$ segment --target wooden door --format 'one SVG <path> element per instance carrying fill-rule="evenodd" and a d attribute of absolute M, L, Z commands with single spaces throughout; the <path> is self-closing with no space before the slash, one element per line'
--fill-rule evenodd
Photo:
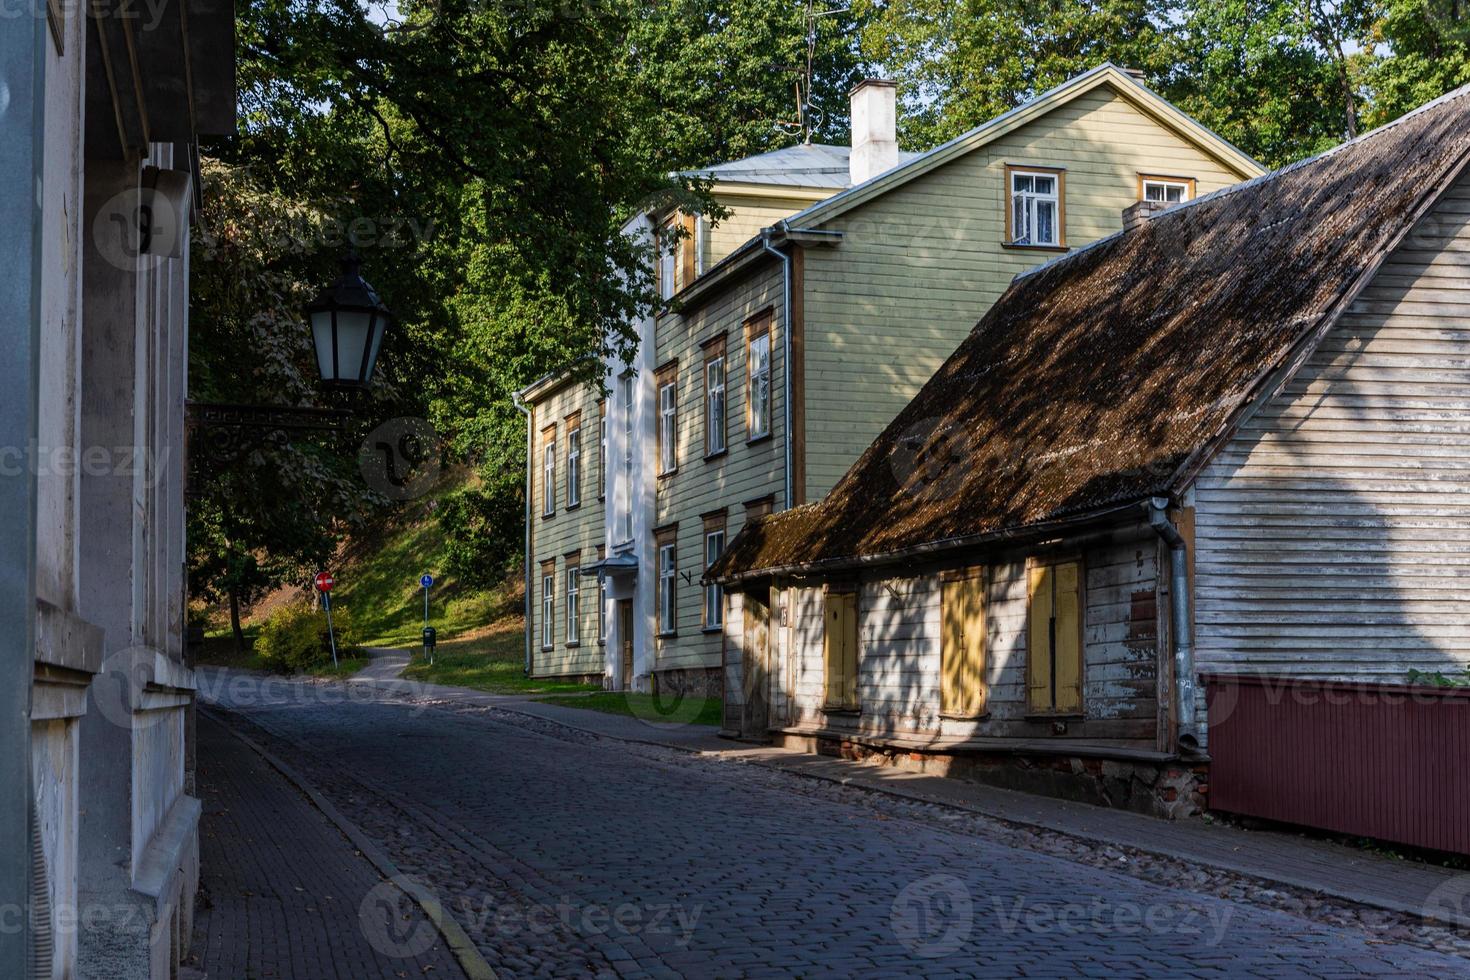
<path fill-rule="evenodd" d="M 857 595 L 853 592 L 834 593 L 825 596 L 824 648 L 825 706 L 832 709 L 854 710 L 858 708 L 857 682 L 858 678 L 858 624 Z"/>
<path fill-rule="evenodd" d="M 621 656 L 621 689 L 632 690 L 634 661 L 633 618 L 632 602 L 630 599 L 617 600 L 618 632 Z"/>
<path fill-rule="evenodd" d="M 749 736 L 765 736 L 770 724 L 770 608 L 767 595 L 748 593 L 743 597 L 742 687 L 744 707 L 742 714 L 742 734 Z"/>

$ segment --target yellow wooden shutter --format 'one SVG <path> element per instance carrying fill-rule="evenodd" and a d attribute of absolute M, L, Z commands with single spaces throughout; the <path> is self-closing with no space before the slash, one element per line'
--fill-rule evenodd
<path fill-rule="evenodd" d="M 1065 713 L 1080 712 L 1082 707 L 1082 657 L 1083 653 L 1080 566 L 1074 562 L 1056 565 L 1054 612 L 1056 620 L 1054 657 L 1056 710 Z"/>
<path fill-rule="evenodd" d="M 686 235 L 680 242 L 680 251 L 679 265 L 681 278 L 679 285 L 680 290 L 692 283 L 696 277 L 696 237 L 697 231 L 696 218 L 691 215 L 681 215 L 679 220 Z"/>
<path fill-rule="evenodd" d="M 1052 567 L 1039 565 L 1029 569 L 1028 584 L 1028 643 L 1027 676 L 1028 707 L 1034 711 L 1049 711 L 1051 706 L 1051 631 L 1053 580 Z"/>
<path fill-rule="evenodd" d="M 947 581 L 942 586 L 941 710 L 947 714 L 970 716 L 984 713 L 987 697 L 985 654 L 986 634 L 984 612 L 984 581 L 979 569 L 963 578 Z"/>
<path fill-rule="evenodd" d="M 835 706 L 841 704 L 843 689 L 841 673 L 842 662 L 841 595 L 827 594 L 824 603 L 824 654 L 825 704 Z"/>

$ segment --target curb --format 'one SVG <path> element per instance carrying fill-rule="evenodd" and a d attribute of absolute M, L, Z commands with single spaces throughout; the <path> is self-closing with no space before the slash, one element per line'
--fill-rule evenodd
<path fill-rule="evenodd" d="M 223 715 L 229 713 L 224 709 L 200 704 L 199 710 L 253 750 L 307 797 L 351 842 L 375 867 L 384 878 L 391 881 L 417 903 L 444 939 L 450 951 L 470 980 L 498 980 L 497 974 L 480 953 L 463 929 L 444 909 L 441 903 L 427 888 L 404 875 L 384 852 L 326 799 L 303 777 L 287 764 L 250 737 L 236 729 Z"/>

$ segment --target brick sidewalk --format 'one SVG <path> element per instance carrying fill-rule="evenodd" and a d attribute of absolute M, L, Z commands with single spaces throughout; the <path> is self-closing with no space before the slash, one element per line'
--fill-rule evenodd
<path fill-rule="evenodd" d="M 216 722 L 202 715 L 198 719 L 198 784 L 204 807 L 200 830 L 202 859 L 201 905 L 197 913 L 190 964 L 214 980 L 281 977 L 296 980 L 419 977 L 461 978 L 465 975 L 439 935 L 420 910 L 374 868 L 317 808 L 253 751 Z"/>

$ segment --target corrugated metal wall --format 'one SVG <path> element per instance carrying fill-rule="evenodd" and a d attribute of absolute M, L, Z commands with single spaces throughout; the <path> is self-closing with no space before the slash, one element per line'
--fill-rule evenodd
<path fill-rule="evenodd" d="M 1217 676 L 1207 678 L 1207 695 L 1212 719 L 1209 794 L 1211 808 L 1439 850 L 1470 854 L 1470 769 L 1463 764 L 1470 756 L 1470 690 L 1309 681 L 1273 676 L 1251 677 Z"/>

